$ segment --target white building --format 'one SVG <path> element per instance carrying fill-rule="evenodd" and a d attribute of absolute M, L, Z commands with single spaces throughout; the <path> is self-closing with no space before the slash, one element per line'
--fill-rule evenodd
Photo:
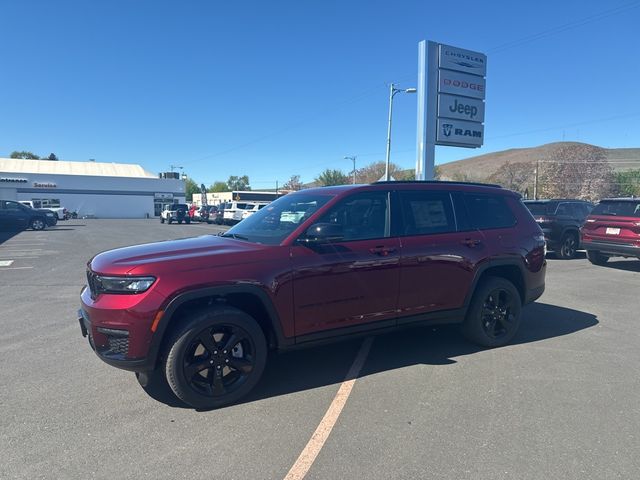
<path fill-rule="evenodd" d="M 30 200 L 44 208 L 51 206 L 61 206 L 82 216 L 101 218 L 142 218 L 158 216 L 165 203 L 185 203 L 185 181 L 175 178 L 161 178 L 144 170 L 141 166 L 133 164 L 102 163 L 90 161 L 83 162 L 15 159 L 0 158 L 0 199 L 20 200 Z"/>

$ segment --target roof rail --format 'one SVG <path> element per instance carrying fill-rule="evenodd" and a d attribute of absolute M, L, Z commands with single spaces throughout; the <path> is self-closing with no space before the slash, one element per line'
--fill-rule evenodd
<path fill-rule="evenodd" d="M 449 181 L 439 180 L 395 180 L 391 181 L 382 181 L 372 182 L 375 184 L 423 184 L 427 183 L 432 184 L 456 184 L 463 185 L 482 186 L 486 186 L 498 188 L 503 188 L 501 185 L 495 184 L 475 182 Z"/>

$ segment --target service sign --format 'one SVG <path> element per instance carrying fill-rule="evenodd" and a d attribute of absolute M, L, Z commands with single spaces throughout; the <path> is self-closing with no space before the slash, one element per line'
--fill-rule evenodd
<path fill-rule="evenodd" d="M 485 99 L 485 89 L 486 83 L 484 78 L 473 75 L 445 70 L 439 70 L 438 75 L 438 92 L 464 96 L 474 98 L 481 99 Z"/>
<path fill-rule="evenodd" d="M 481 76 L 486 76 L 486 63 L 487 59 L 485 55 L 481 53 L 458 48 L 447 45 L 439 44 L 439 68 L 448 69 Z"/>
<path fill-rule="evenodd" d="M 442 117 L 456 119 L 465 120 L 482 123 L 484 120 L 484 103 L 482 100 L 445 94 L 438 94 L 438 109 L 437 114 L 441 119 Z"/>
<path fill-rule="evenodd" d="M 484 125 L 473 122 L 450 119 L 438 118 L 437 125 L 436 142 L 440 145 L 446 145 L 475 148 L 483 145 L 484 131 Z"/>

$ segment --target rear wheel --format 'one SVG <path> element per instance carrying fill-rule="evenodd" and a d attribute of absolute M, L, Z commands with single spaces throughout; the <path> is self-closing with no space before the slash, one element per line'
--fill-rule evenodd
<path fill-rule="evenodd" d="M 170 224 L 173 223 L 173 220 L 170 216 L 167 221 L 169 225 Z"/>
<path fill-rule="evenodd" d="M 605 255 L 604 255 L 598 251 L 592 250 L 587 250 L 587 257 L 590 262 L 591 263 L 595 265 L 603 265 L 608 261 L 609 257 Z"/>
<path fill-rule="evenodd" d="M 521 305 L 521 298 L 515 286 L 509 281 L 503 278 L 495 277 L 487 277 L 480 282 L 472 298 L 462 329 L 465 336 L 473 342 L 485 347 L 497 347 L 505 345 L 513 338 L 517 331 L 520 323 Z"/>
<path fill-rule="evenodd" d="M 576 233 L 572 232 L 568 232 L 563 235 L 561 242 L 560 247 L 557 252 L 558 257 L 562 259 L 572 259 L 575 257 L 578 246 L 578 237 Z"/>
<path fill-rule="evenodd" d="M 160 217 L 160 221 L 162 225 L 163 223 L 164 225 L 165 221 L 164 217 Z"/>
<path fill-rule="evenodd" d="M 184 326 L 174 334 L 169 342 L 165 365 L 166 378 L 169 385 L 178 398 L 196 408 L 216 408 L 232 403 L 244 396 L 257 384 L 265 367 L 267 355 L 267 344 L 261 328 L 252 317 L 237 309 L 228 307 L 218 309 L 206 310 L 195 313 L 185 321 Z"/>

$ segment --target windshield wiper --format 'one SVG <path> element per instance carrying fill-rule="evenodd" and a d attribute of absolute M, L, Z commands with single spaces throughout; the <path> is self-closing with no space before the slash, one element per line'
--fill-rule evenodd
<path fill-rule="evenodd" d="M 231 238 L 248 241 L 249 240 L 248 237 L 239 234 L 233 233 L 224 233 L 219 236 L 230 238 Z"/>

